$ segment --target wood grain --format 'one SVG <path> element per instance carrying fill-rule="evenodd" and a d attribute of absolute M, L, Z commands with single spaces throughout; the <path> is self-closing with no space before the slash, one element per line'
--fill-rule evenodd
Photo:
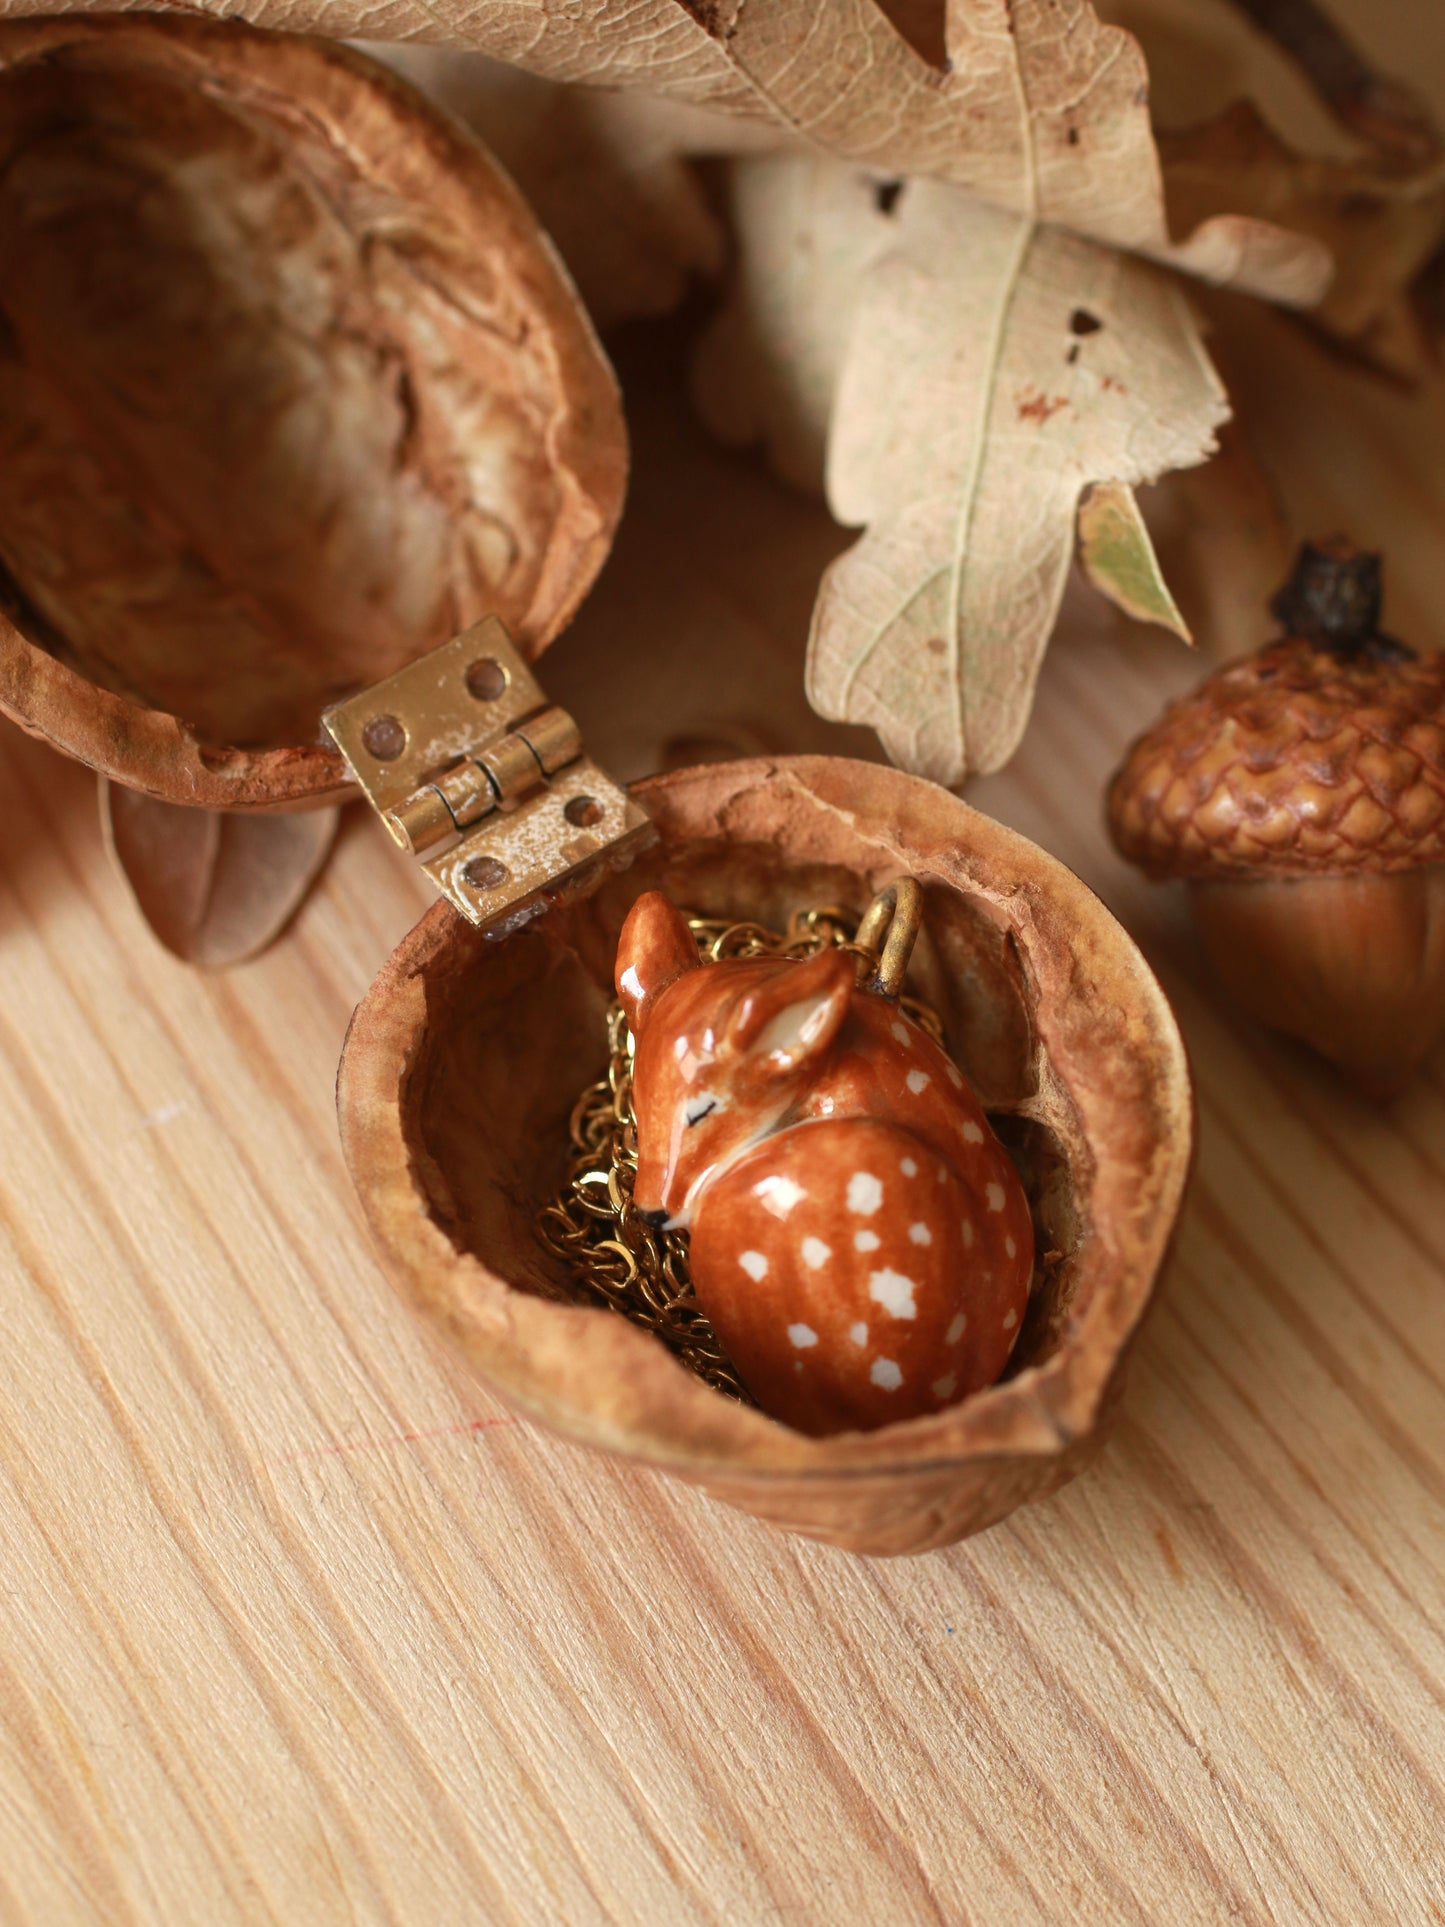
<path fill-rule="evenodd" d="M 1074 864 L 1142 937 L 1180 1011 L 1198 1072 L 1202 1158 L 1176 1262 L 1138 1355 L 1120 1429 L 1095 1472 L 970 1545 L 881 1565 L 775 1535 L 683 1488 L 560 1445 L 493 1406 L 406 1316 L 368 1253 L 338 1154 L 330 1091 L 348 1011 L 427 897 L 376 826 L 354 816 L 317 898 L 271 954 L 220 978 L 191 973 L 152 943 L 103 860 L 90 777 L 10 730 L 0 736 L 0 1534 L 0 1918 L 28 1922 L 1360 1922 L 1445 1920 L 1445 1063 L 1386 1113 L 1364 1110 L 1321 1067 L 1230 1014 L 1203 975 L 1176 892 L 1149 888 L 1109 855 L 1100 829 L 1100 784 L 1126 740 L 1198 667 L 1172 639 L 1132 628 L 1074 592 L 1022 755 L 970 795 Z M 693 431 L 663 336 L 623 356 L 639 451 L 633 502 L 616 558 L 547 676 L 616 768 L 727 748 L 866 746 L 802 707 L 800 640 L 817 567 L 845 538 L 815 509 Z M 1390 549 L 1389 626 L 1440 643 L 1445 389 L 1400 397 L 1329 361 L 1284 323 L 1232 304 L 1220 319 L 1249 424 L 1281 478 L 1296 533 L 1342 524 Z"/>

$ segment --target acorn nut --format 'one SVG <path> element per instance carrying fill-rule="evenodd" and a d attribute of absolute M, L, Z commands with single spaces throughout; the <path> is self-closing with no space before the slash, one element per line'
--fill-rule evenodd
<path fill-rule="evenodd" d="M 1293 576 L 1270 605 L 1286 633 L 1257 654 L 1208 678 L 1135 742 L 1111 784 L 1107 801 L 1111 834 L 1121 853 L 1153 877 L 1187 880 L 1204 949 L 1226 990 L 1263 1023 L 1301 1039 L 1339 1066 L 1362 1094 L 1381 1100 L 1397 1095 L 1445 1031 L 1445 654 L 1420 654 L 1380 632 L 1381 559 L 1335 538 L 1302 547 Z"/>

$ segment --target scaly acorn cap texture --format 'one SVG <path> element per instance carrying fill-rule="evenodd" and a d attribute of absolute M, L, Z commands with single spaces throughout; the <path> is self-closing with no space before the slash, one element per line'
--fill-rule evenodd
<path fill-rule="evenodd" d="M 1380 557 L 1355 552 L 1340 538 L 1303 546 L 1294 575 L 1270 605 L 1288 633 L 1256 655 L 1208 678 L 1135 742 L 1109 787 L 1110 831 L 1121 854 L 1156 878 L 1291 877 L 1393 873 L 1445 861 L 1445 654 L 1420 655 L 1379 633 Z"/>

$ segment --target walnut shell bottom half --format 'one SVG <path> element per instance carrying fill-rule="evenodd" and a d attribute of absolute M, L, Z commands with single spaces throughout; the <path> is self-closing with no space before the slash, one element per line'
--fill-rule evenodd
<path fill-rule="evenodd" d="M 1130 939 L 1086 887 L 1048 855 L 931 784 L 881 767 L 815 757 L 709 766 L 650 781 L 637 791 L 658 824 L 659 844 L 625 874 L 513 934 L 489 940 L 439 903 L 398 948 L 354 1015 L 337 1088 L 344 1151 L 384 1261 L 396 1281 L 508 1404 L 573 1440 L 668 1471 L 771 1523 L 872 1555 L 922 1552 L 981 1530 L 1068 1480 L 1095 1450 L 1180 1213 L 1192 1152 L 1192 1100 L 1184 1049 L 1164 996 Z M 691 909 L 780 925 L 794 908 L 832 902 L 861 907 L 878 887 L 907 871 L 925 883 L 926 922 L 910 981 L 941 1011 L 948 1037 L 1025 1176 L 1046 1261 L 1006 1380 L 949 1411 L 870 1432 L 809 1439 L 712 1392 L 644 1333 L 612 1313 L 557 1301 L 568 1286 L 535 1239 L 534 1218 L 562 1175 L 570 1108 L 605 1063 L 604 1018 L 617 931 L 633 898 L 658 884 Z"/>

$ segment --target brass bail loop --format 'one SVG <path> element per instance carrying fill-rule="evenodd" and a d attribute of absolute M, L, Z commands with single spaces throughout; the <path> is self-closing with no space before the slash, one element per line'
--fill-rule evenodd
<path fill-rule="evenodd" d="M 903 989 L 910 958 L 922 924 L 923 892 L 915 877 L 902 876 L 879 892 L 872 900 L 858 926 L 855 941 L 861 947 L 880 954 L 877 970 L 862 986 L 867 991 L 895 1001 Z"/>

